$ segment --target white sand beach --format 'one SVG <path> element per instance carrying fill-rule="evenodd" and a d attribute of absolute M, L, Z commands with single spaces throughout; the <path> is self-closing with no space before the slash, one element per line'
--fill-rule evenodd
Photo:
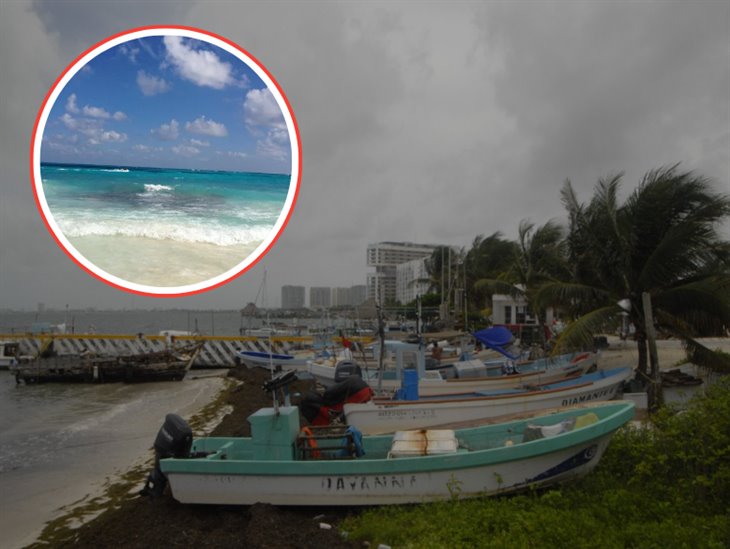
<path fill-rule="evenodd" d="M 207 243 L 197 243 L 124 236 L 83 236 L 70 238 L 70 242 L 85 258 L 104 271 L 130 282 L 157 287 L 174 287 L 202 282 L 227 272 L 248 257 L 261 242 L 243 245 L 219 246 Z"/>

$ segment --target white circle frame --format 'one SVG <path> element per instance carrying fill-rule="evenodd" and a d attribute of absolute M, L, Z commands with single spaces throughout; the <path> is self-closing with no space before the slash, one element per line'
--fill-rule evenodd
<path fill-rule="evenodd" d="M 301 174 L 301 145 L 296 122 L 287 100 L 278 85 L 267 71 L 243 49 L 221 37 L 188 27 L 159 26 L 135 29 L 113 36 L 87 50 L 70 65 L 54 84 L 46 98 L 36 121 L 31 150 L 32 178 L 38 205 L 49 229 L 58 243 L 80 266 L 99 279 L 115 287 L 142 295 L 162 297 L 176 297 L 199 293 L 219 287 L 244 273 L 266 254 L 283 231 L 291 215 L 298 194 Z M 50 113 L 63 89 L 84 66 L 100 54 L 114 47 L 133 40 L 153 36 L 178 36 L 195 39 L 218 47 L 233 55 L 245 64 L 260 77 L 274 97 L 285 119 L 289 136 L 291 152 L 291 169 L 289 189 L 283 207 L 275 224 L 264 241 L 242 261 L 222 274 L 197 283 L 179 286 L 162 287 L 145 285 L 129 281 L 105 271 L 86 259 L 67 239 L 56 222 L 48 205 L 43 189 L 40 165 L 42 139 Z"/>

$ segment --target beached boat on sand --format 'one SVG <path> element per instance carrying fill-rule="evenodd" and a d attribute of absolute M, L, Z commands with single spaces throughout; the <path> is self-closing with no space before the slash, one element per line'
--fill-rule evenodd
<path fill-rule="evenodd" d="M 169 415 L 155 442 L 159 468 L 151 474 L 148 487 L 160 493 L 166 479 L 170 485 L 173 497 L 182 503 L 250 505 L 259 502 L 280 505 L 320 506 L 401 504 L 502 494 L 565 481 L 584 475 L 595 467 L 605 450 L 613 433 L 633 417 L 634 403 L 619 401 L 583 406 L 498 424 L 453 430 L 426 430 L 406 431 L 384 436 L 361 436 L 348 427 L 301 429 L 297 407 L 265 408 L 248 417 L 252 428 L 252 438 L 211 437 L 192 440 L 191 432 L 178 416 Z"/>
<path fill-rule="evenodd" d="M 617 368 L 610 370 L 604 370 L 531 389 L 512 389 L 456 395 L 445 395 L 420 398 L 416 400 L 397 400 L 377 399 L 361 403 L 345 403 L 343 407 L 344 421 L 366 434 L 391 433 L 398 430 L 428 428 L 464 421 L 481 420 L 511 414 L 537 411 L 543 409 L 565 407 L 585 402 L 610 400 L 616 397 L 624 383 L 632 374 L 632 368 Z"/>

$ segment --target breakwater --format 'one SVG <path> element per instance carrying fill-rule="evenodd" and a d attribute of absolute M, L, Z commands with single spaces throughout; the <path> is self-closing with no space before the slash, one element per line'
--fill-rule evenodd
<path fill-rule="evenodd" d="M 242 350 L 268 352 L 270 347 L 276 353 L 287 353 L 294 350 L 310 348 L 314 345 L 312 336 L 276 336 L 262 338 L 254 336 L 219 336 L 185 335 L 175 336 L 135 334 L 0 334 L 0 340 L 19 342 L 20 356 L 35 357 L 52 348 L 54 353 L 60 356 L 85 354 L 89 353 L 101 356 L 122 356 L 158 352 L 178 348 L 188 347 L 197 343 L 204 343 L 193 366 L 198 367 L 228 367 L 236 365 L 236 352 Z M 340 338 L 334 337 L 327 342 L 327 346 L 336 346 Z M 368 343 L 371 338 L 348 338 Z"/>

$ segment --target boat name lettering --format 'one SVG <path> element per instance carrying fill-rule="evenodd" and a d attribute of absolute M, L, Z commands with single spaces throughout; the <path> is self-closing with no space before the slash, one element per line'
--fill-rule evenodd
<path fill-rule="evenodd" d="M 401 418 L 405 417 L 410 418 L 428 418 L 436 416 L 436 412 L 433 408 L 413 409 L 407 410 L 396 408 L 386 408 L 378 411 L 378 417 L 383 418 Z"/>
<path fill-rule="evenodd" d="M 229 475 L 206 475 L 201 477 L 211 483 L 220 484 L 229 484 L 233 483 L 233 477 Z"/>
<path fill-rule="evenodd" d="M 605 399 L 610 396 L 613 396 L 613 391 L 610 387 L 602 390 L 572 398 L 563 399 L 561 406 L 567 406 L 577 404 L 593 400 L 601 400 Z"/>
<path fill-rule="evenodd" d="M 326 477 L 322 479 L 322 488 L 326 491 L 345 492 L 368 492 L 385 488 L 409 488 L 416 485 L 417 479 L 415 475 L 376 475 L 374 476 L 334 477 Z"/>

